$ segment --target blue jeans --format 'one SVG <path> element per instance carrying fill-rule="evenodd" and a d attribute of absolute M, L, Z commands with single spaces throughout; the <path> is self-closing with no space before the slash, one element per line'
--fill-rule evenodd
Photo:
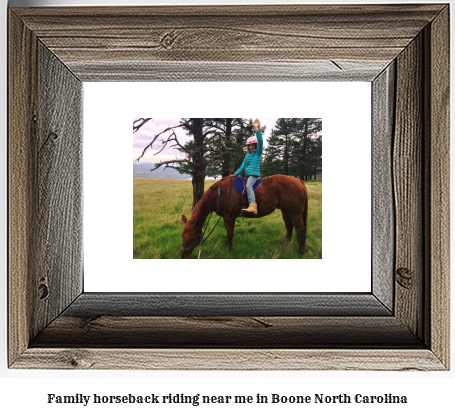
<path fill-rule="evenodd" d="M 255 183 L 259 177 L 257 176 L 248 176 L 246 186 L 246 188 L 248 200 L 249 203 L 255 203 L 256 201 L 254 192 L 253 187 Z"/>

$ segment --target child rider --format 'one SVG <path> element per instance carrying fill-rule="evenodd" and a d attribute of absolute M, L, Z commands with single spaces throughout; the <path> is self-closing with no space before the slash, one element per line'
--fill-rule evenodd
<path fill-rule="evenodd" d="M 244 173 L 247 179 L 246 188 L 249 205 L 248 209 L 242 209 L 242 212 L 251 213 L 257 216 L 257 206 L 253 187 L 260 175 L 260 163 L 263 150 L 263 140 L 261 131 L 259 129 L 260 122 L 257 118 L 253 123 L 257 136 L 248 138 L 246 143 L 247 147 L 247 153 L 241 166 L 234 174 L 234 176 Z"/>

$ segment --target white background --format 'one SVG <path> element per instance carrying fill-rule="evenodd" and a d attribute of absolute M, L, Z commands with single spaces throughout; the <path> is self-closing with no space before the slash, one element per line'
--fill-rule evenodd
<path fill-rule="evenodd" d="M 2 311 L 0 345 L 0 380 L 0 408 L 3 413 L 18 413 L 77 414 L 81 413 L 100 414 L 100 409 L 96 407 L 46 405 L 46 393 L 74 394 L 79 393 L 94 394 L 145 393 L 190 393 L 197 390 L 207 394 L 238 394 L 273 393 L 288 394 L 321 393 L 349 393 L 378 394 L 391 392 L 408 395 L 410 403 L 405 406 L 385 405 L 333 405 L 317 407 L 286 406 L 272 407 L 232 407 L 216 408 L 218 413 L 251 413 L 259 410 L 263 413 L 277 413 L 344 414 L 348 415 L 369 413 L 373 414 L 434 413 L 446 414 L 453 410 L 453 391 L 455 387 L 454 371 L 425 373 L 407 372 L 327 372 L 285 371 L 275 372 L 215 371 L 211 372 L 195 371 L 160 371 L 156 372 L 140 371 L 129 372 L 107 371 L 76 371 L 6 370 L 6 297 L 7 290 L 6 273 L 6 153 L 6 1 L 2 0 L 2 6 L 0 10 L 2 34 L 0 41 L 1 54 L 3 63 L 0 67 L 0 132 L 0 166 L 0 190 L 4 200 L 0 205 L 0 232 L 3 236 L 0 240 L 1 285 Z M 119 406 L 102 408 L 112 413 L 156 413 L 165 414 L 180 408 L 192 413 L 214 413 L 214 407 L 173 407 L 156 409 L 148 407 L 143 408 Z M 87 5 L 95 3 L 87 0 L 74 1 L 68 0 L 12 0 L 9 5 Z M 95 4 L 125 4 L 125 2 L 113 0 L 99 0 Z M 201 1 L 168 1 L 168 4 L 197 4 Z M 135 4 L 157 4 L 160 2 L 135 0 Z M 286 0 L 287 4 L 305 3 L 301 1 Z M 317 3 L 338 3 L 338 1 L 325 1 Z M 452 235 L 455 222 L 452 218 Z M 439 1 L 427 1 L 426 3 L 439 3 Z M 268 4 L 281 2 L 263 1 Z M 380 0 L 370 3 L 385 3 Z M 452 319 L 452 333 L 455 332 Z M 246 2 L 237 0 L 237 4 Z M 455 81 L 452 74 L 452 86 Z"/>
<path fill-rule="evenodd" d="M 205 100 L 214 86 L 208 83 L 84 83 L 84 289 L 88 292 L 100 291 L 135 292 L 139 291 L 244 292 L 371 292 L 371 84 L 366 82 L 310 83 L 217 83 L 217 93 L 224 100 Z M 132 259 L 132 224 L 133 198 L 131 125 L 133 117 L 152 117 L 156 119 L 174 116 L 185 116 L 225 117 L 229 115 L 248 118 L 275 117 L 322 118 L 323 128 L 323 259 L 303 260 L 213 260 L 197 261 Z M 237 95 L 229 92 L 236 90 L 250 90 L 253 86 L 257 92 L 252 99 L 239 100 Z M 193 96 L 201 96 L 200 100 L 194 102 Z M 213 275 L 213 269 L 217 270 L 217 279 Z M 174 248 L 179 255 L 180 245 Z"/>

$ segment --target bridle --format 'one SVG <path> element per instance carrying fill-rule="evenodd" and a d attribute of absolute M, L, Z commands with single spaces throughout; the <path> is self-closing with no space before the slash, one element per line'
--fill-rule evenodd
<path fill-rule="evenodd" d="M 199 235 L 199 239 L 196 241 L 197 242 L 190 247 L 188 248 L 181 248 L 182 251 L 187 251 L 193 249 L 198 245 L 202 245 L 203 243 L 203 236 L 200 232 Z"/>
<path fill-rule="evenodd" d="M 193 249 L 199 245 L 199 250 L 198 259 L 199 259 L 203 243 L 205 242 L 212 233 L 218 224 L 222 217 L 224 217 L 230 202 L 232 190 L 232 176 L 230 176 L 230 189 L 228 201 L 223 212 L 220 216 L 217 222 L 211 230 L 209 234 L 204 238 L 208 225 L 212 217 L 212 213 L 211 211 L 210 216 L 203 233 L 199 233 L 199 238 L 191 247 L 187 248 L 181 248 L 182 251 L 187 251 Z M 220 193 L 220 188 L 218 187 L 217 203 L 217 207 L 216 214 L 218 214 L 218 204 Z M 189 219 L 194 222 L 193 218 Z"/>

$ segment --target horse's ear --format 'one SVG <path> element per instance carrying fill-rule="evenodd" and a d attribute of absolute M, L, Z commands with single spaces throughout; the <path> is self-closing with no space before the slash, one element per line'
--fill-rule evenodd
<path fill-rule="evenodd" d="M 185 215 L 182 215 L 182 221 L 186 224 L 188 220 L 187 219 Z"/>

